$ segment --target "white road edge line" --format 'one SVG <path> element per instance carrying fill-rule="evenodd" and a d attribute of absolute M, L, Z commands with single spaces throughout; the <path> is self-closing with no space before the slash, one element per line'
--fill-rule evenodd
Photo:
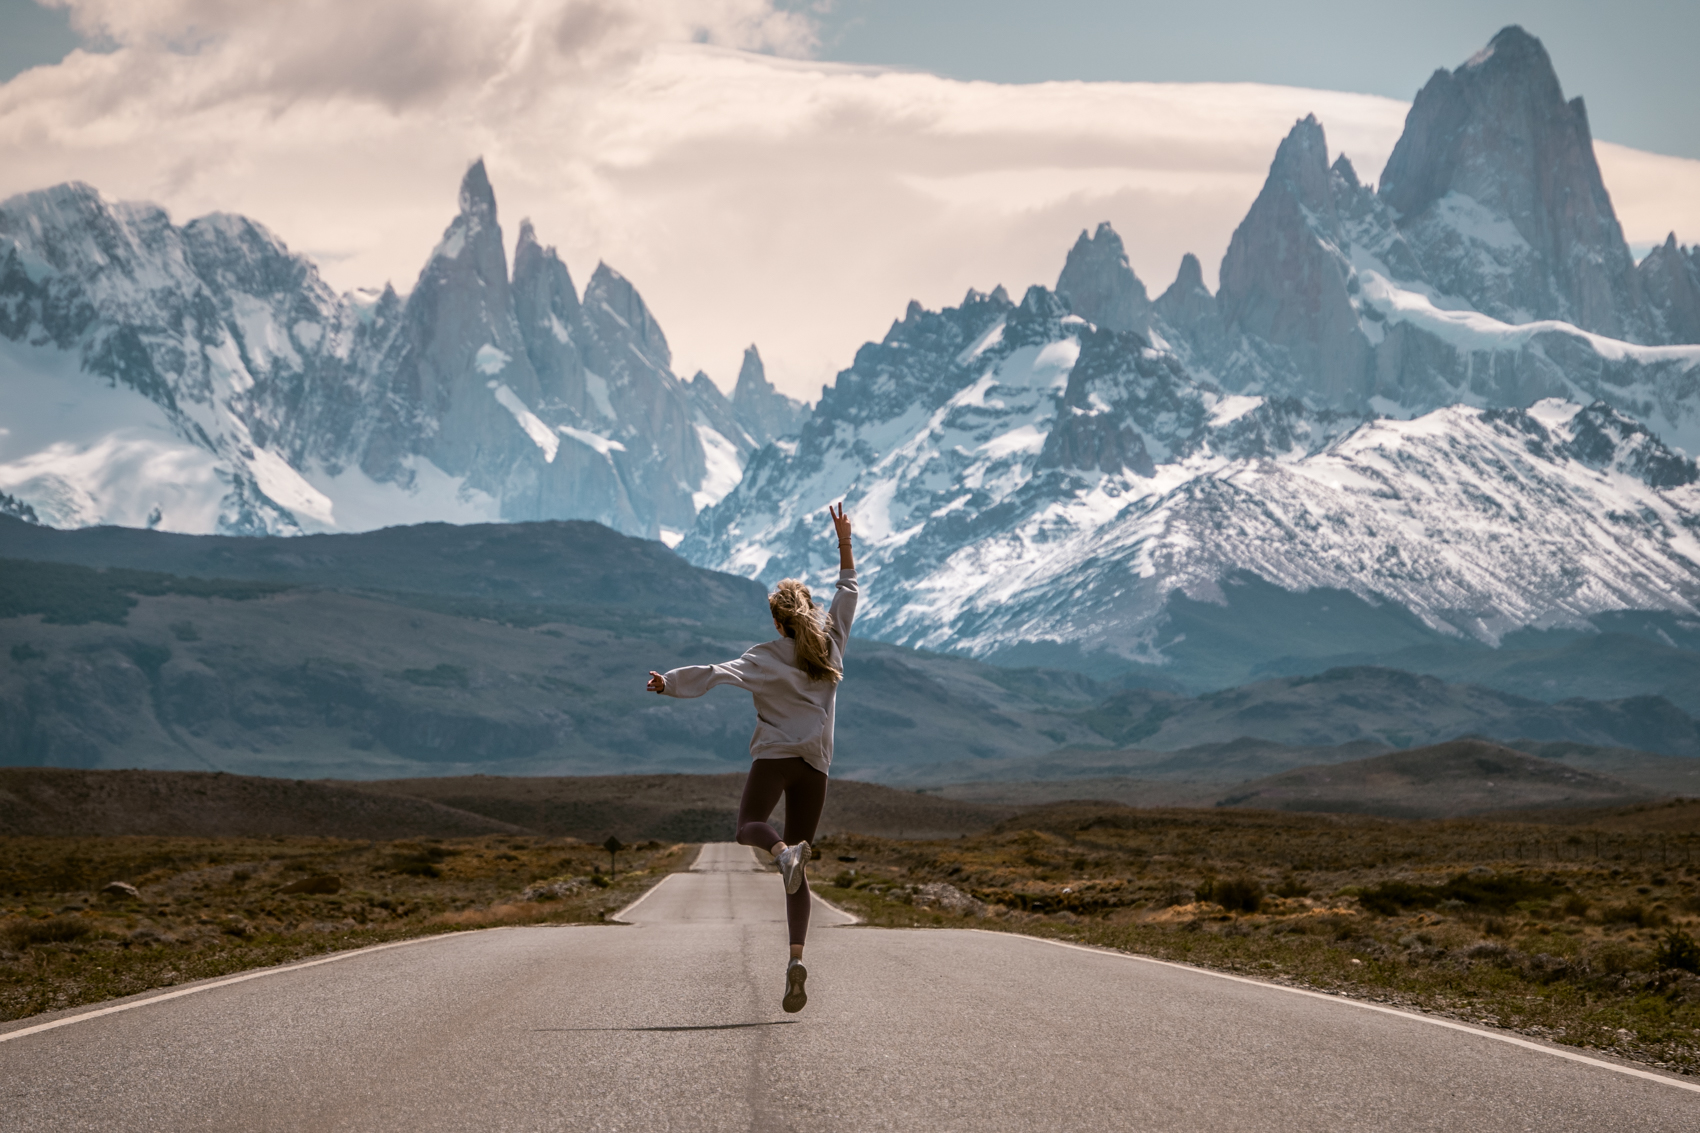
<path fill-rule="evenodd" d="M 847 924 L 827 927 L 851 927 L 865 923 L 863 918 L 827 900 L 811 889 L 811 895 L 815 901 L 830 910 L 849 919 Z"/>
<path fill-rule="evenodd" d="M 657 891 L 663 885 L 678 874 L 670 873 L 657 882 L 633 901 L 608 918 L 609 922 L 627 923 L 624 918 Z"/>
<path fill-rule="evenodd" d="M 256 970 L 221 979 L 75 1015 L 0 1034 L 0 1043 L 51 1030 L 77 1022 L 105 1016 L 267 976 L 300 970 L 374 952 L 447 939 L 467 935 L 462 932 L 450 932 L 406 940 L 384 943 L 299 963 Z M 640 904 L 675 874 L 669 874 L 612 917 L 616 921 Z M 495 926 L 491 929 L 474 931 L 494 931 L 517 926 Z"/>
<path fill-rule="evenodd" d="M 308 961 L 283 966 L 264 968 L 224 978 L 70 1016 L 0 1034 L 0 1043 L 51 1030 L 74 1023 L 134 1009 L 255 979 L 331 963 L 378 951 L 449 939 L 466 935 L 458 931 L 374 945 Z"/>
<path fill-rule="evenodd" d="M 969 929 L 990 936 L 1016 936 L 1041 943 L 1102 956 L 1156 965 L 1390 1015 L 1475 1035 L 1556 1057 L 1656 1082 L 1679 1089 L 1700 1093 L 1700 1085 L 1683 1081 L 1655 1072 L 1617 1064 L 1561 1048 L 1542 1044 L 1433 1016 L 1306 989 L 1293 987 L 1140 955 L 1016 933 L 1003 933 L 982 929 Z"/>

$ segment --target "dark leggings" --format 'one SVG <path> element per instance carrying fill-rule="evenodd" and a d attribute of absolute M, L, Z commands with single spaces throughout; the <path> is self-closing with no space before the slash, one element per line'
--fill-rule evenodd
<path fill-rule="evenodd" d="M 739 843 L 766 851 L 782 840 L 789 845 L 814 839 L 826 796 L 828 776 L 808 764 L 800 757 L 755 759 L 747 778 L 739 809 L 737 839 Z M 810 916 L 810 892 L 806 878 L 796 892 L 785 897 L 790 944 L 800 946 L 804 943 Z M 786 803 L 785 833 L 783 838 L 767 820 L 783 795 Z"/>

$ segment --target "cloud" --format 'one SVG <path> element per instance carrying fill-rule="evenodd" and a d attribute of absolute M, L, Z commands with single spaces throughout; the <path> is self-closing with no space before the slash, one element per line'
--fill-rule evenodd
<path fill-rule="evenodd" d="M 1195 251 L 1212 271 L 1262 181 L 1276 145 L 1295 119 L 1314 111 L 1366 179 L 1376 177 L 1402 126 L 1406 104 L 1378 97 L 1246 84 L 1055 83 L 1004 85 L 810 61 L 813 26 L 763 0 L 384 0 L 255 4 L 229 0 L 72 0 L 77 26 L 119 44 L 112 54 L 78 53 L 0 85 L 0 195 L 79 178 L 115 197 L 159 200 L 181 221 L 215 209 L 250 215 L 317 260 L 335 286 L 411 283 L 452 213 L 459 176 L 473 156 L 485 156 L 511 240 L 523 215 L 563 252 L 581 285 L 598 258 L 616 265 L 642 289 L 668 333 L 682 375 L 701 367 L 729 387 L 744 346 L 756 341 L 781 387 L 811 398 L 864 340 L 879 337 L 912 297 L 932 307 L 957 301 L 967 288 L 1051 283 L 1077 230 L 1108 218 L 1125 237 L 1133 264 L 1154 294 L 1168 284 L 1183 252 Z M 1600 158 L 1631 242 L 1700 238 L 1700 164 L 1601 144 Z"/>

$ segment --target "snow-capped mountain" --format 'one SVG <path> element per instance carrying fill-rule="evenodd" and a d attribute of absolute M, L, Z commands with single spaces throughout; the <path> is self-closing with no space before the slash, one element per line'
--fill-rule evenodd
<path fill-rule="evenodd" d="M 1231 240 L 1212 304 L 1195 269 L 1184 264 L 1178 282 L 1155 303 L 1155 334 L 1195 367 L 1234 392 L 1291 394 L 1317 405 L 1408 417 L 1447 405 L 1524 406 L 1547 397 L 1605 401 L 1655 427 L 1670 442 L 1700 450 L 1700 296 L 1696 254 L 1672 241 L 1637 267 L 1632 259 L 1601 179 L 1580 98 L 1567 103 L 1540 41 L 1512 26 L 1456 71 L 1439 71 L 1417 96 L 1377 191 L 1364 184 L 1343 154 L 1330 165 L 1323 126 L 1311 117 L 1298 123 L 1278 149 L 1265 186 Z"/>
<path fill-rule="evenodd" d="M 510 277 L 493 192 L 481 161 L 462 180 L 459 210 L 405 300 L 395 293 L 336 295 L 306 260 L 252 220 L 216 214 L 177 228 L 154 206 L 107 201 L 88 185 L 66 185 L 0 202 L 0 378 L 7 430 L 0 437 L 0 487 L 58 527 L 107 522 L 194 532 L 261 533 L 363 529 L 408 521 L 589 518 L 631 534 L 678 539 L 702 508 L 730 491 L 755 444 L 727 399 L 705 378 L 689 387 L 673 375 L 666 338 L 630 281 L 600 264 L 580 298 L 565 264 L 522 222 Z"/>
<path fill-rule="evenodd" d="M 1069 313 L 1056 294 L 1033 287 L 1020 305 L 972 292 L 962 306 L 936 314 L 913 307 L 881 343 L 865 346 L 817 407 L 790 458 L 776 448 L 757 454 L 741 486 L 705 516 L 679 550 L 693 560 L 761 578 L 828 576 L 830 543 L 820 538 L 824 505 L 841 497 L 856 518 L 868 596 L 858 623 L 882 639 L 994 657 L 1023 642 L 1054 641 L 1133 662 L 1161 664 L 1165 603 L 1175 590 L 1197 600 L 1218 599 L 1232 575 L 1245 570 L 1292 591 L 1325 586 L 1406 607 L 1432 629 L 1491 642 L 1517 626 L 1577 625 L 1607 609 L 1692 609 L 1700 588 L 1700 472 L 1632 419 L 1605 405 L 1545 400 L 1526 410 L 1449 407 L 1413 420 L 1364 420 L 1290 399 L 1223 393 L 1135 335 L 1102 330 Z"/>
<path fill-rule="evenodd" d="M 1342 157 L 1330 163 L 1322 124 L 1307 117 L 1280 144 L 1266 184 L 1230 243 L 1212 296 L 1196 257 L 1186 256 L 1176 282 L 1152 302 L 1108 224 L 1079 237 L 1053 291 L 1032 287 L 1017 306 L 1000 290 L 935 314 L 913 304 L 881 342 L 865 344 L 804 424 L 795 449 L 758 452 L 737 489 L 702 517 L 680 550 L 695 562 L 762 578 L 830 576 L 821 511 L 841 497 L 857 520 L 868 587 L 859 625 L 883 639 L 992 657 L 1032 657 L 1036 641 L 1123 663 L 1162 665 L 1175 633 L 1167 612 L 1174 595 L 1215 603 L 1251 576 L 1292 593 L 1324 588 L 1408 612 L 1420 632 L 1493 643 L 1517 627 L 1582 626 L 1601 611 L 1644 608 L 1693 616 L 1700 601 L 1700 490 L 1695 463 L 1660 439 L 1700 448 L 1700 283 L 1696 253 L 1671 241 L 1638 266 L 1631 259 L 1599 176 L 1581 102 L 1566 103 L 1540 42 L 1511 27 L 1456 72 L 1439 72 L 1417 98 L 1378 193 Z"/>

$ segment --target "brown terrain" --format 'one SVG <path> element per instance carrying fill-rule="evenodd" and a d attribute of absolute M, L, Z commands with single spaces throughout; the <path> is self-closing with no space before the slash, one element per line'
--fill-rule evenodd
<path fill-rule="evenodd" d="M 1610 806 L 1647 800 L 1654 792 L 1628 781 L 1541 758 L 1488 741 L 1462 740 L 1339 764 L 1301 768 L 1245 784 L 1220 797 L 1215 805 L 1291 811 L 1353 813 L 1412 818 L 1453 817 L 1528 808 Z"/>
<path fill-rule="evenodd" d="M 547 835 L 598 839 L 610 831 L 632 830 L 632 836 L 687 841 L 731 840 L 735 834 L 737 808 L 745 777 L 741 772 L 718 775 L 643 775 L 517 778 L 478 776 L 399 780 L 341 784 L 351 789 L 412 797 L 491 817 Z M 895 838 L 944 838 L 984 830 L 1015 814 L 1019 808 L 1008 805 L 983 805 L 852 780 L 836 779 L 831 783 L 821 834 L 856 833 Z M 785 810 L 782 803 L 774 818 L 781 821 Z"/>
<path fill-rule="evenodd" d="M 310 836 L 383 840 L 422 835 L 454 837 L 525 832 L 508 823 L 422 799 L 360 791 L 325 782 L 265 778 L 205 772 L 36 768 L 0 768 L 0 835 L 63 836 L 147 835 L 156 836 L 237 837 Z"/>
<path fill-rule="evenodd" d="M 308 836 L 378 840 L 414 837 L 464 837 L 491 834 L 531 834 L 599 841 L 612 834 L 626 841 L 694 842 L 733 839 L 743 775 L 647 775 L 529 778 L 479 776 L 364 782 L 304 781 L 197 772 L 0 768 L 0 835 L 55 836 L 138 835 L 216 837 Z M 835 780 L 822 833 L 851 832 L 894 838 L 943 838 L 986 829 L 1018 812 L 1016 807 L 979 805 L 849 780 Z"/>
<path fill-rule="evenodd" d="M 206 772 L 0 768 L 0 835 L 399 838 L 525 834 L 599 841 L 611 834 L 627 841 L 695 842 L 732 839 L 744 776 L 740 773 L 524 777 L 468 776 L 361 781 L 277 779 Z M 1352 813 L 1395 818 L 1441 818 L 1497 814 L 1529 821 L 1594 822 L 1592 816 L 1674 797 L 1700 796 L 1700 760 L 1564 744 L 1533 745 L 1539 754 L 1479 739 L 1335 761 L 1329 755 L 1356 755 L 1360 748 L 1269 750 L 1221 770 L 1195 765 L 1188 779 L 1168 768 L 1151 778 L 1100 773 L 1090 753 L 1081 753 L 1086 777 L 967 782 L 910 791 L 846 778 L 833 780 L 821 832 L 913 840 L 951 838 L 984 831 L 1033 807 L 1085 800 L 1139 807 L 1227 807 L 1315 813 Z M 1279 758 L 1319 760 L 1258 777 L 1233 774 Z M 1151 753 L 1119 752 L 1102 758 L 1105 770 Z"/>
<path fill-rule="evenodd" d="M 1360 742 L 1329 748 L 1292 748 L 1249 739 L 1176 753 L 1134 751 L 1061 753 L 1054 761 L 1084 774 L 1080 777 L 952 783 L 936 789 L 942 797 L 985 805 L 1038 806 L 1074 800 L 1100 800 L 1138 807 L 1248 807 L 1300 812 L 1373 814 L 1388 817 L 1435 818 L 1482 814 L 1566 810 L 1588 815 L 1597 809 L 1672 797 L 1700 797 L 1700 760 L 1570 743 L 1497 742 L 1468 738 L 1391 753 Z"/>

